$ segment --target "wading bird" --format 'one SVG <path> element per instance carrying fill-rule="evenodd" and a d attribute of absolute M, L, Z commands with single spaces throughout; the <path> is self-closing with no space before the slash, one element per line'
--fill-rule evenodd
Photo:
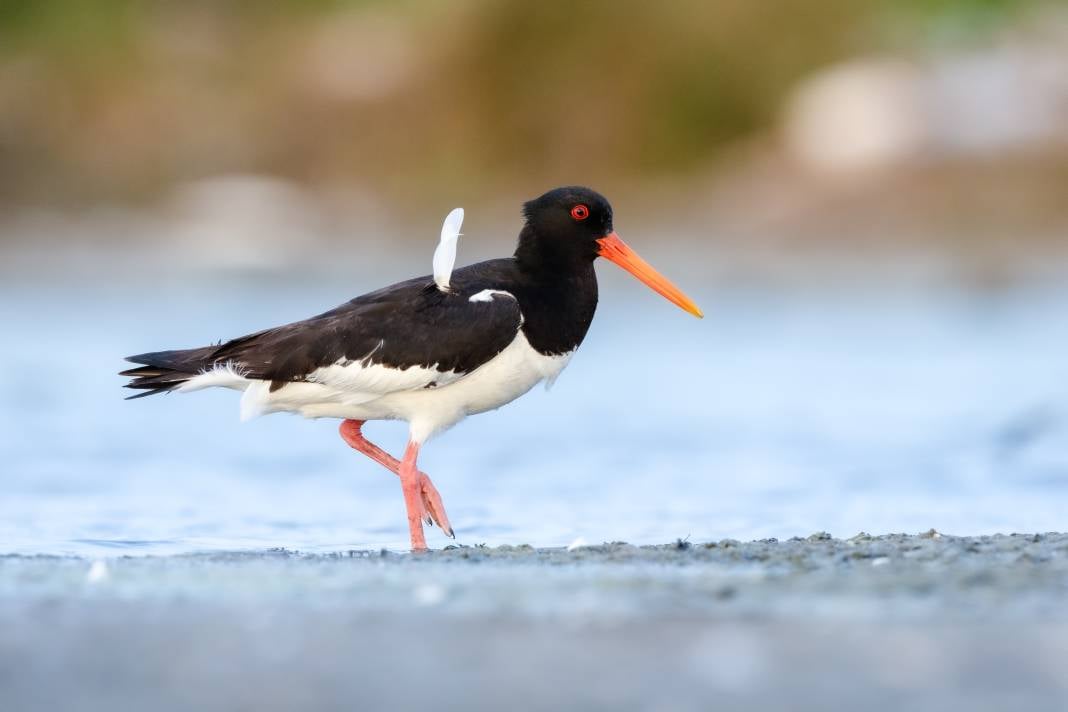
<path fill-rule="evenodd" d="M 363 295 L 319 316 L 205 347 L 147 353 L 126 358 L 139 366 L 119 374 L 133 378 L 126 387 L 145 391 L 130 398 L 171 391 L 186 392 L 215 386 L 240 390 L 242 419 L 285 410 L 311 418 L 341 418 L 340 435 L 350 445 L 399 476 L 405 501 L 412 550 L 426 549 L 423 522 L 437 524 L 447 536 L 454 536 L 439 494 L 428 476 L 417 468 L 417 455 L 425 440 L 469 415 L 489 411 L 512 401 L 542 381 L 553 382 L 587 334 L 599 297 L 593 262 L 599 255 L 615 263 L 692 315 L 703 316 L 695 304 L 626 245 L 613 230 L 613 209 L 603 196 L 585 187 L 556 188 L 523 205 L 524 222 L 514 255 L 453 270 L 463 211 L 457 208 L 446 218 L 433 260 L 433 274 L 406 281 Z M 364 438 L 361 428 L 365 420 L 396 419 L 409 423 L 409 441 L 400 462 Z"/>

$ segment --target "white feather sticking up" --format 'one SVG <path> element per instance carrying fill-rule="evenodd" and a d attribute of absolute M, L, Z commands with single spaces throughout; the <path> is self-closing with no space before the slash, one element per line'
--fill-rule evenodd
<path fill-rule="evenodd" d="M 435 251 L 433 258 L 433 277 L 436 284 L 441 291 L 449 291 L 449 282 L 456 258 L 457 243 L 465 211 L 461 208 L 455 208 L 446 216 L 441 231 L 440 242 Z"/>

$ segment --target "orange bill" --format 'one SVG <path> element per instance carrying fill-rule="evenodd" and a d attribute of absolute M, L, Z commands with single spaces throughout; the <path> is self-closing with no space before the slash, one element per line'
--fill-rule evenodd
<path fill-rule="evenodd" d="M 652 289 L 682 309 L 702 319 L 703 314 L 693 301 L 622 241 L 614 231 L 604 237 L 597 240 L 600 247 L 598 254 L 623 268 Z"/>

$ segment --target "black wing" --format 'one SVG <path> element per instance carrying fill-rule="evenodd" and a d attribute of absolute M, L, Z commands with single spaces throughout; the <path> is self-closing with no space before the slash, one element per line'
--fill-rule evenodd
<path fill-rule="evenodd" d="M 523 321 L 517 301 L 505 295 L 496 295 L 489 301 L 470 301 L 470 297 L 482 289 L 501 288 L 492 263 L 483 263 L 453 272 L 450 292 L 441 292 L 429 277 L 416 278 L 364 295 L 316 317 L 235 339 L 218 347 L 209 357 L 212 365 L 229 363 L 247 377 L 271 381 L 274 389 L 288 382 L 303 381 L 318 368 L 340 363 L 378 364 L 397 369 L 421 366 L 457 376 L 469 373 L 491 359 L 513 341 Z M 374 384 L 348 384 L 359 391 L 373 388 Z"/>

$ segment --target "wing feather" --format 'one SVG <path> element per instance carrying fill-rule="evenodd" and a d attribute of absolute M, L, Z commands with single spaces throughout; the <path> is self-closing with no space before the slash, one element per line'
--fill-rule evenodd
<path fill-rule="evenodd" d="M 513 341 L 524 320 L 514 298 L 471 302 L 469 296 L 490 286 L 485 274 L 466 268 L 453 272 L 449 293 L 439 291 L 429 277 L 412 280 L 360 297 L 317 317 L 249 335 L 223 344 L 210 356 L 214 363 L 229 363 L 247 378 L 270 382 L 272 392 L 289 383 L 313 383 L 326 385 L 349 398 L 366 399 L 400 391 L 439 387 L 455 382 L 495 356 Z"/>
<path fill-rule="evenodd" d="M 450 279 L 455 263 L 457 251 L 457 243 L 464 216 L 464 208 L 455 208 L 446 216 L 441 230 L 440 241 L 434 253 L 432 264 L 433 277 L 438 289 L 444 292 L 449 291 Z"/>

